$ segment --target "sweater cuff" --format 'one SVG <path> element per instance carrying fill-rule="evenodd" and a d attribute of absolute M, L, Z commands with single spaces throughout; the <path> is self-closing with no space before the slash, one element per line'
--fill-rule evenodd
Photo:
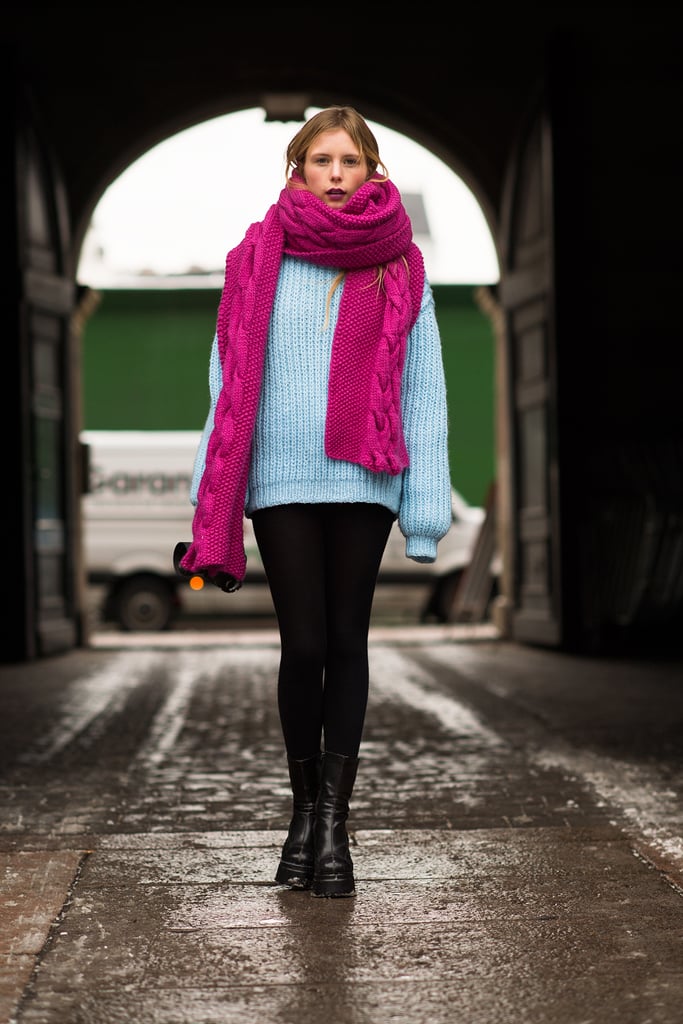
<path fill-rule="evenodd" d="M 437 552 L 437 542 L 433 537 L 414 535 L 407 538 L 406 543 L 406 556 L 411 559 L 419 563 L 432 563 L 436 560 Z"/>

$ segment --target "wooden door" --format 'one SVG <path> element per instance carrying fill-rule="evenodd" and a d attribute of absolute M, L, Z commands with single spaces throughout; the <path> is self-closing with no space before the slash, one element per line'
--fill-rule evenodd
<path fill-rule="evenodd" d="M 543 101 L 538 102 L 527 120 L 508 165 L 502 219 L 500 296 L 504 312 L 507 343 L 510 453 L 510 535 L 508 547 L 513 565 L 507 567 L 512 584 L 510 624 L 514 640 L 558 647 L 562 642 L 562 630 L 559 492 L 559 470 L 557 452 L 557 399 L 555 350 L 551 123 Z"/>
<path fill-rule="evenodd" d="M 15 330 L 7 345 L 12 347 L 12 360 L 21 407 L 11 440 L 18 487 L 12 527 L 13 547 L 9 557 L 22 598 L 13 610 L 14 629 L 10 626 L 2 655 L 23 661 L 69 649 L 78 642 L 78 618 L 76 610 L 75 551 L 77 475 L 70 325 L 75 288 L 64 268 L 68 226 L 57 173 L 29 110 L 23 109 L 17 120 L 14 175 L 16 205 L 15 240 L 19 273 L 14 282 Z"/>

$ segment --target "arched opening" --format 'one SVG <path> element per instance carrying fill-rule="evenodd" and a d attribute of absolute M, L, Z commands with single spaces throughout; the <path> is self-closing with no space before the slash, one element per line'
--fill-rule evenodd
<path fill-rule="evenodd" d="M 225 253 L 239 241 L 249 223 L 261 219 L 284 185 L 284 151 L 297 126 L 292 121 L 264 121 L 262 109 L 252 108 L 199 123 L 161 142 L 127 168 L 105 191 L 96 207 L 81 252 L 77 281 L 87 290 L 94 312 L 83 332 L 83 427 L 88 434 L 105 431 L 186 432 L 200 430 L 206 413 L 206 364 L 222 280 Z M 388 169 L 404 198 L 435 294 L 452 408 L 451 458 L 454 487 L 479 512 L 496 473 L 495 398 L 496 339 L 491 316 L 495 303 L 489 288 L 498 282 L 498 260 L 490 228 L 476 196 L 454 170 L 418 142 L 370 120 Z"/>
<path fill-rule="evenodd" d="M 79 282 L 95 287 L 122 287 L 141 277 L 174 277 L 178 279 L 214 272 L 220 279 L 225 252 L 240 239 L 249 223 L 260 218 L 284 184 L 284 150 L 297 125 L 291 121 L 265 121 L 262 108 L 253 108 L 206 120 L 157 144 L 126 168 L 98 199 L 81 251 L 77 275 Z M 474 192 L 451 166 L 412 138 L 369 119 L 392 177 L 407 200 L 432 284 L 494 284 L 500 277 L 494 239 L 484 211 Z M 308 108 L 306 117 L 320 108 Z"/>

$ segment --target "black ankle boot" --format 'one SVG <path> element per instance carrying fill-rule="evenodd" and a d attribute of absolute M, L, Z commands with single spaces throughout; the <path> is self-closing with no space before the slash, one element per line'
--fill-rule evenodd
<path fill-rule="evenodd" d="M 289 775 L 293 796 L 293 813 L 287 837 L 283 846 L 280 861 L 275 878 L 278 883 L 289 886 L 294 889 L 309 889 L 312 881 L 314 868 L 314 828 L 315 806 L 319 787 L 320 765 L 320 756 L 299 761 L 288 758 Z"/>
<path fill-rule="evenodd" d="M 341 897 L 355 895 L 355 885 L 352 859 L 350 854 L 346 822 L 349 811 L 349 803 L 355 780 L 359 759 L 326 752 L 323 755 L 319 793 L 316 805 L 314 833 L 315 866 L 311 893 L 315 896 Z"/>

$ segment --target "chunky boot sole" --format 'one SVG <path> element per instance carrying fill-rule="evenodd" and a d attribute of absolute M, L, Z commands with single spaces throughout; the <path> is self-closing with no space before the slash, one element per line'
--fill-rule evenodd
<path fill-rule="evenodd" d="M 312 869 L 309 873 L 302 869 L 302 865 L 289 864 L 284 861 L 280 861 L 275 877 L 275 881 L 279 884 L 288 886 L 293 889 L 300 890 L 306 890 L 310 888 L 313 880 L 313 874 Z"/>
<path fill-rule="evenodd" d="M 354 877 L 343 876 L 343 877 L 323 879 L 313 879 L 311 890 L 311 895 L 317 897 L 339 898 L 342 897 L 352 897 L 356 895 Z"/>

